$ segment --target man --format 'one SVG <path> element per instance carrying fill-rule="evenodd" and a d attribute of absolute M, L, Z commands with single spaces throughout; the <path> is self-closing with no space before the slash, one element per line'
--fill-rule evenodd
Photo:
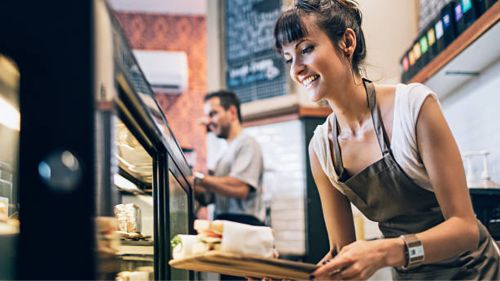
<path fill-rule="evenodd" d="M 255 139 L 243 132 L 240 108 L 240 103 L 234 92 L 222 90 L 207 94 L 204 99 L 205 103 L 204 108 L 207 128 L 218 137 L 226 140 L 228 144 L 227 149 L 217 162 L 212 175 L 206 175 L 195 171 L 192 181 L 198 199 L 200 194 L 212 193 L 215 201 L 214 218 L 239 222 L 254 225 L 263 225 L 265 212 L 262 199 L 263 159 L 261 148 Z"/>

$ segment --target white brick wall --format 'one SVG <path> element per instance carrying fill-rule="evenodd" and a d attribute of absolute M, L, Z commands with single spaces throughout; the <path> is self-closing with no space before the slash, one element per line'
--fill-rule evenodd
<path fill-rule="evenodd" d="M 255 137 L 262 147 L 264 156 L 265 174 L 264 186 L 266 199 L 269 200 L 271 208 L 271 223 L 275 232 L 276 244 L 278 250 L 281 254 L 298 255 L 305 255 L 305 219 L 304 200 L 306 183 L 305 176 L 305 146 L 303 138 L 303 134 L 302 123 L 298 120 L 247 128 L 244 131 Z"/>
<path fill-rule="evenodd" d="M 487 150 L 491 152 L 488 159 L 489 165 L 490 175 L 494 181 L 500 182 L 500 74 L 500 61 L 497 61 L 480 75 L 464 85 L 441 101 L 443 110 L 459 146 L 461 153 L 469 151 Z M 473 161 L 473 170 L 479 172 L 482 170 L 481 161 Z"/>
<path fill-rule="evenodd" d="M 305 255 L 305 219 L 304 200 L 306 183 L 305 174 L 305 147 L 303 136 L 302 123 L 298 120 L 284 122 L 246 128 L 243 131 L 256 138 L 263 150 L 265 171 L 264 180 L 264 199 L 271 208 L 271 225 L 275 231 L 276 245 L 280 254 L 297 255 Z M 226 142 L 217 138 L 213 134 L 209 134 L 207 141 L 208 146 L 207 163 L 209 168 L 213 168 L 217 159 L 223 153 L 227 146 Z"/>

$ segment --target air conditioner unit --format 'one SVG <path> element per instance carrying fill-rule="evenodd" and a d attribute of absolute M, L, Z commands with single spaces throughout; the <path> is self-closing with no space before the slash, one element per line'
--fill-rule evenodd
<path fill-rule="evenodd" d="M 134 54 L 146 78 L 156 93 L 169 94 L 180 94 L 187 90 L 188 84 L 188 68 L 187 55 L 185 52 L 171 51 L 133 50 Z"/>

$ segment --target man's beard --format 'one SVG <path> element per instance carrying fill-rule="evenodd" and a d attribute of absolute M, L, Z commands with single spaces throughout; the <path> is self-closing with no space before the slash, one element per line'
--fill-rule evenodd
<path fill-rule="evenodd" d="M 223 139 L 227 139 L 228 138 L 231 126 L 231 124 L 227 124 L 225 125 L 220 125 L 220 131 L 218 135 L 216 136 Z"/>

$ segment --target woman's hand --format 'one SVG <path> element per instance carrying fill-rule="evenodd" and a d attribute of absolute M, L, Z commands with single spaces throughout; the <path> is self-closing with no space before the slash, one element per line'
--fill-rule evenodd
<path fill-rule="evenodd" d="M 313 280 L 366 280 L 371 276 L 379 269 L 383 267 L 388 266 L 387 262 L 388 250 L 386 240 L 362 241 L 357 241 L 342 248 L 342 249 L 336 257 L 330 260 L 325 260 L 321 266 L 312 274 Z"/>

